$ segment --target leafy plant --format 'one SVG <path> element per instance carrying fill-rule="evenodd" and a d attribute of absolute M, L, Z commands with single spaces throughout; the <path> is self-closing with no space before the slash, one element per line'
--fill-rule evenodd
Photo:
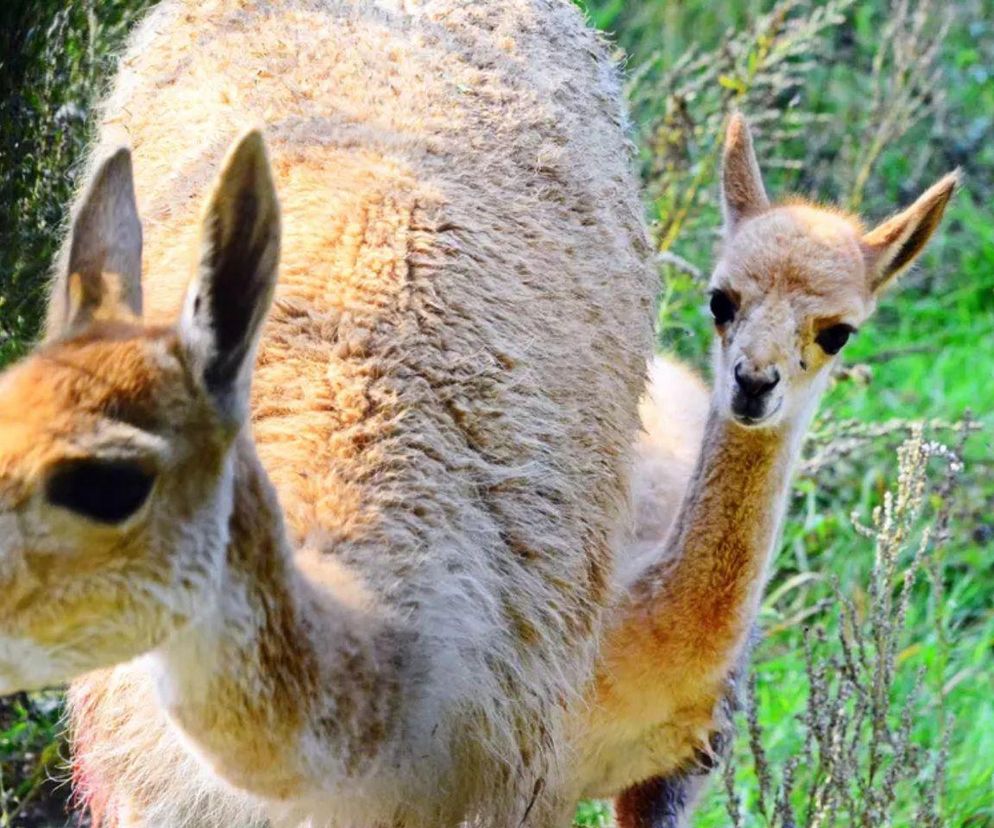
<path fill-rule="evenodd" d="M 152 0 L 72 0 L 68 3 L 13 0 L 0 6 L 0 142 L 0 201 L 8 219 L 0 223 L 0 363 L 22 353 L 37 335 L 43 317 L 47 277 L 74 190 L 74 172 L 94 126 L 94 107 L 102 94 L 117 51 L 131 25 Z"/>
<path fill-rule="evenodd" d="M 924 439 L 922 426 L 912 423 L 908 439 L 899 447 L 897 485 L 884 493 L 867 526 L 852 516 L 856 532 L 873 543 L 873 561 L 866 603 L 857 604 L 833 578 L 829 595 L 815 611 L 824 620 L 803 628 L 804 670 L 807 688 L 805 708 L 795 719 L 795 748 L 774 767 L 767 756 L 759 716 L 755 675 L 749 683 L 746 704 L 749 755 L 754 772 L 737 780 L 735 755 L 725 768 L 728 814 L 735 828 L 746 825 L 742 798 L 749 797 L 751 811 L 772 828 L 907 825 L 899 800 L 913 799 L 913 825 L 937 828 L 945 824 L 941 814 L 949 746 L 949 723 L 940 673 L 936 687 L 927 687 L 927 670 L 921 665 L 906 688 L 897 687 L 897 676 L 907 652 L 908 636 L 906 621 L 916 590 L 933 602 L 934 621 L 941 640 L 943 603 L 942 543 L 946 542 L 955 490 L 964 469 L 959 453 L 974 424 L 969 419 L 955 428 L 959 448 L 952 450 L 938 441 Z M 915 721 L 923 715 L 939 716 L 939 742 L 930 746 L 916 738 Z M 945 465 L 939 484 L 930 485 L 926 472 L 932 458 Z M 932 512 L 929 521 L 922 518 L 926 509 Z"/>
<path fill-rule="evenodd" d="M 824 404 L 796 484 L 778 565 L 762 609 L 763 640 L 755 655 L 755 680 L 731 775 L 743 825 L 875 824 L 994 824 L 994 740 L 972 721 L 994 724 L 989 665 L 994 633 L 988 544 L 994 537 L 994 484 L 990 475 L 994 390 L 987 380 L 994 356 L 994 228 L 985 207 L 994 195 L 994 27 L 986 0 L 941 5 L 927 0 L 857 0 L 853 2 L 611 3 L 587 0 L 593 17 L 602 14 L 628 53 L 629 87 L 661 267 L 660 345 L 704 367 L 710 334 L 702 287 L 720 221 L 715 196 L 721 128 L 730 106 L 741 108 L 757 125 L 759 152 L 770 192 L 799 191 L 848 205 L 876 220 L 908 201 L 939 175 L 959 164 L 967 181 L 919 269 L 908 275 L 847 353 L 854 364 L 844 367 Z M 964 434 L 955 488 L 944 494 L 930 485 L 923 507 L 941 526 L 920 565 L 929 564 L 909 589 L 903 624 L 885 628 L 900 645 L 887 693 L 875 698 L 891 712 L 875 719 L 851 676 L 836 668 L 856 629 L 872 645 L 883 621 L 870 614 L 881 564 L 849 517 L 883 507 L 893 474 L 892 452 L 917 419 L 926 435 Z M 868 781 L 866 748 L 879 739 L 899 770 L 873 772 L 874 785 L 891 773 L 892 793 L 882 800 Z M 729 800 L 717 791 L 699 809 L 698 826 L 726 826 Z M 831 739 L 840 737 L 846 727 L 851 774 L 831 764 Z M 958 422 L 972 406 L 983 413 L 978 432 Z M 812 710 L 837 711 L 832 728 L 817 721 Z M 825 665 L 822 681 L 812 681 L 808 666 Z"/>

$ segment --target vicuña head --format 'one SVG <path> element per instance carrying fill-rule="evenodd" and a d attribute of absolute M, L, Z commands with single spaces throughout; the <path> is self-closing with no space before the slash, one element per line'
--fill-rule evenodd
<path fill-rule="evenodd" d="M 746 122 L 737 114 L 732 117 L 726 135 L 722 175 L 722 205 L 725 222 L 725 238 L 722 252 L 711 280 L 711 309 L 717 329 L 715 352 L 715 390 L 717 407 L 745 427 L 768 427 L 803 414 L 817 401 L 836 356 L 873 310 L 878 296 L 918 255 L 937 226 L 959 178 L 955 172 L 944 177 L 905 210 L 866 233 L 856 217 L 800 201 L 774 204 L 767 198 Z"/>
<path fill-rule="evenodd" d="M 626 591 L 602 647 L 596 703 L 591 703 L 579 755 L 586 757 L 580 773 L 583 794 L 602 797 L 626 789 L 615 807 L 619 828 L 664 824 L 682 825 L 702 779 L 701 764 L 713 765 L 716 753 L 735 741 L 727 705 L 756 615 L 789 496 L 791 475 L 806 427 L 835 359 L 851 334 L 871 315 L 878 295 L 919 254 L 939 222 L 958 178 L 946 176 L 909 207 L 867 234 L 854 216 L 796 201 L 772 205 L 765 192 L 746 123 L 736 114 L 727 129 L 722 179 L 726 242 L 711 281 L 711 308 L 717 329 L 714 384 L 710 402 L 705 404 L 703 386 L 681 369 L 657 361 L 643 408 L 644 438 L 640 440 L 635 489 L 636 514 L 643 517 L 630 550 L 622 550 Z M 686 446 L 700 446 L 693 472 L 685 459 Z M 674 490 L 685 494 L 675 514 Z"/>
<path fill-rule="evenodd" d="M 128 150 L 118 150 L 99 166 L 75 216 L 70 247 L 64 319 L 44 345 L 0 376 L 0 521 L 0 694 L 45 685 L 149 651 L 192 616 L 221 572 L 232 501 L 231 447 L 246 417 L 253 354 L 275 281 L 279 242 L 279 212 L 261 135 L 253 131 L 244 136 L 229 155 L 204 215 L 199 267 L 189 286 L 181 317 L 173 327 L 146 327 L 141 320 L 141 227 L 137 212 Z"/>

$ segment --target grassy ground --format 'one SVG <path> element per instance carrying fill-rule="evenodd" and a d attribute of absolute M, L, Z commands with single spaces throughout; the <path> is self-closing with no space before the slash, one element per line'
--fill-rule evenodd
<path fill-rule="evenodd" d="M 897 0 L 780 4 L 771 19 L 769 1 L 697 0 L 587 0 L 591 22 L 612 33 L 629 55 L 630 93 L 648 200 L 660 247 L 707 271 L 717 223 L 713 162 L 718 129 L 728 107 L 737 104 L 756 121 L 771 192 L 794 189 L 856 205 L 872 219 L 881 218 L 952 166 L 963 166 L 966 182 L 923 262 L 882 305 L 876 317 L 845 351 L 849 364 L 870 366 L 870 382 L 842 378 L 827 396 L 814 430 L 825 434 L 843 418 L 871 425 L 901 419 L 959 421 L 969 409 L 982 425 L 968 443 L 945 542 L 939 545 L 936 582 L 916 581 L 889 699 L 896 716 L 905 703 L 914 705 L 913 739 L 926 757 L 938 757 L 948 737 L 948 767 L 940 796 L 945 825 L 994 827 L 994 567 L 989 554 L 994 540 L 994 225 L 994 5 L 988 0 L 965 0 L 949 7 Z M 85 140 L 96 92 L 111 63 L 110 56 L 142 4 L 125 0 L 19 1 L 0 7 L 0 357 L 20 353 L 36 334 L 43 302 L 41 285 L 72 185 L 71 168 Z M 896 477 L 895 449 L 903 432 L 861 443 L 857 452 L 800 479 L 762 619 L 765 634 L 756 654 L 758 726 L 774 777 L 803 749 L 803 717 L 811 686 L 804 659 L 804 628 L 838 629 L 838 604 L 832 579 L 867 619 L 874 543 L 853 531 L 851 512 L 866 518 Z M 0 709 L 0 826 L 58 825 L 66 790 L 45 781 L 59 770 L 58 695 L 8 699 Z M 664 266 L 659 345 L 705 367 L 709 333 L 701 281 Z M 758 777 L 743 722 L 734 782 L 746 825 L 777 824 L 760 815 Z M 938 774 L 923 771 L 899 785 L 889 821 L 898 826 L 915 824 L 914 811 Z M 697 817 L 697 826 L 728 825 L 727 796 L 717 784 Z M 587 803 L 578 816 L 578 825 L 608 824 L 608 811 L 601 803 Z M 695 47 L 705 56 L 698 64 L 680 58 Z M 801 783 L 793 794 L 803 814 L 805 789 Z M 946 714 L 953 720 L 947 736 L 942 733 Z"/>
<path fill-rule="evenodd" d="M 958 421 L 970 410 L 982 426 L 966 444 L 966 467 L 953 501 L 948 537 L 937 553 L 942 595 L 922 579 L 914 590 L 890 698 L 895 714 L 917 694 L 913 739 L 925 754 L 941 755 L 943 713 L 951 717 L 945 790 L 939 792 L 944 825 L 994 826 L 994 604 L 994 567 L 991 560 L 994 536 L 994 226 L 990 212 L 994 190 L 994 20 L 990 3 L 960 3 L 934 56 L 924 93 L 900 134 L 891 135 L 870 169 L 860 198 L 853 199 L 853 162 L 864 160 L 873 126 L 872 90 L 866 87 L 876 61 L 894 60 L 881 53 L 888 23 L 901 5 L 874 1 L 839 4 L 841 20 L 809 45 L 817 65 L 779 73 L 805 72 L 790 101 L 734 99 L 747 114 L 762 111 L 761 158 L 777 162 L 767 175 L 772 192 L 794 189 L 816 197 L 860 203 L 861 212 L 877 220 L 914 196 L 944 170 L 961 165 L 966 177 L 942 229 L 918 268 L 883 302 L 877 315 L 844 353 L 849 364 L 869 366 L 871 381 L 840 380 L 829 392 L 813 430 L 824 431 L 844 418 L 872 424 L 901 419 Z M 854 457 L 798 481 L 783 544 L 761 617 L 765 634 L 755 656 L 758 718 L 773 775 L 802 749 L 800 722 L 811 686 L 804 660 L 804 629 L 817 625 L 836 631 L 838 606 L 830 586 L 833 577 L 858 608 L 866 605 L 874 544 L 853 532 L 850 513 L 866 518 L 896 474 L 895 437 L 872 440 Z M 590 19 L 613 34 L 627 48 L 644 154 L 652 154 L 674 108 L 665 70 L 645 81 L 642 68 L 655 61 L 671 67 L 686 49 L 718 50 L 753 24 L 770 3 L 627 3 L 589 2 Z M 659 343 L 704 368 L 709 334 L 701 281 L 665 267 Z M 693 152 L 711 151 L 704 90 L 687 105 L 697 122 L 688 132 L 690 150 L 668 169 L 646 163 L 643 173 L 664 232 L 672 205 L 671 182 L 685 191 L 694 173 Z M 707 230 L 718 225 L 713 200 L 705 196 L 693 203 L 701 224 L 686 223 L 677 234 L 657 232 L 661 249 L 677 253 L 706 271 L 712 252 Z M 757 774 L 743 724 L 736 779 L 745 826 L 775 823 L 759 815 Z M 916 825 L 914 813 L 934 781 L 925 773 L 899 787 L 887 824 Z M 726 793 L 716 784 L 697 817 L 697 826 L 729 825 Z M 577 825 L 610 824 L 606 810 L 593 802 L 581 810 Z M 739 66 L 762 60 L 763 43 L 743 35 L 747 48 Z M 932 15 L 929 31 L 936 32 L 946 12 L 921 2 L 910 9 Z M 800 824 L 808 824 L 804 789 L 794 794 Z M 790 4 L 807 20 L 823 4 Z M 790 134 L 790 121 L 821 118 Z M 703 175 L 702 189 L 714 189 L 713 173 Z M 923 691 L 913 690 L 919 670 L 924 670 Z"/>

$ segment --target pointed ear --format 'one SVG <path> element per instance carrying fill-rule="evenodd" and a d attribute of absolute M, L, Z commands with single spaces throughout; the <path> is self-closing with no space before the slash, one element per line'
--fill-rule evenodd
<path fill-rule="evenodd" d="M 272 297 L 277 271 L 280 240 L 279 208 L 263 137 L 256 129 L 239 138 L 228 153 L 202 219 L 199 268 L 187 290 L 180 326 L 181 337 L 190 355 L 193 369 L 225 420 L 237 428 L 247 415 L 250 382 L 256 344 Z"/>
<path fill-rule="evenodd" d="M 140 316 L 142 311 L 141 267 L 142 231 L 136 205 L 130 151 L 121 147 L 99 164 L 88 188 L 84 193 L 73 221 L 69 248 L 63 333 L 80 329 L 96 319 L 131 318 Z"/>
<path fill-rule="evenodd" d="M 945 176 L 922 195 L 907 209 L 884 222 L 865 235 L 862 239 L 871 291 L 876 294 L 883 290 L 902 270 L 909 266 L 921 252 L 941 220 L 946 206 L 959 182 L 959 170 Z"/>
<path fill-rule="evenodd" d="M 730 233 L 742 219 L 760 212 L 769 207 L 769 200 L 765 191 L 759 166 L 753 147 L 749 127 L 742 115 L 736 112 L 730 118 L 725 137 L 721 175 L 721 200 L 726 233 Z"/>

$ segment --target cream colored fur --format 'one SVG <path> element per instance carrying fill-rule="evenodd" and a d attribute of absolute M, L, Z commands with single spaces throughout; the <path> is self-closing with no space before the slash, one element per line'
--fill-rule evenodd
<path fill-rule="evenodd" d="M 38 663 L 58 652 L 44 682 L 104 667 L 74 682 L 71 697 L 80 790 L 106 826 L 404 826 L 556 824 L 570 811 L 564 720 L 590 678 L 617 545 L 628 523 L 629 470 L 651 334 L 653 272 L 626 140 L 616 71 L 607 51 L 567 0 L 398 3 L 321 0 L 165 0 L 134 35 L 107 103 L 78 216 L 94 211 L 108 220 L 75 222 L 85 258 L 68 248 L 53 290 L 47 344 L 0 379 L 0 420 L 25 422 L 0 431 L 0 479 L 15 492 L 3 508 L 31 511 L 38 533 L 4 540 L 6 586 L 24 598 L 0 611 L 0 654 L 35 646 Z M 45 480 L 71 456 L 104 459 L 133 454 L 156 474 L 153 492 L 126 527 L 92 525 L 50 502 Z M 140 289 L 130 277 L 130 184 L 107 158 L 121 142 L 132 146 L 135 194 L 145 233 Z M 0 686 L 6 692 L 38 682 L 3 661 Z M 267 323 L 256 330 L 272 284 L 277 246 L 281 266 Z M 250 427 L 239 431 L 256 347 Z M 235 135 L 262 124 L 270 156 L 251 132 L 226 156 Z M 97 446 L 92 435 L 106 427 L 118 435 Z M 161 453 L 137 447 L 147 437 Z"/>
<path fill-rule="evenodd" d="M 0 479 L 8 523 L 0 574 L 9 599 L 0 615 L 0 689 L 6 692 L 104 667 L 75 682 L 72 697 L 81 793 L 105 824 L 156 826 L 562 826 L 580 793 L 612 794 L 648 776 L 682 769 L 707 742 L 754 613 L 777 531 L 793 456 L 831 361 L 814 350 L 817 332 L 836 318 L 862 322 L 881 288 L 918 253 L 940 217 L 953 181 L 942 182 L 905 213 L 865 236 L 855 221 L 806 205 L 769 206 L 741 123 L 726 152 L 727 245 L 713 281 L 749 313 L 722 333 L 704 448 L 674 527 L 653 556 L 651 539 L 666 534 L 665 512 L 689 465 L 664 463 L 667 437 L 645 437 L 638 473 L 643 525 L 623 567 L 612 566 L 626 528 L 636 409 L 650 337 L 652 269 L 624 140 L 614 67 L 568 2 L 393 4 L 166 0 L 141 28 L 122 64 L 52 298 L 48 343 L 0 378 Z M 155 475 L 150 497 L 121 523 L 95 526 L 52 501 L 51 477 L 71 464 L 126 457 Z M 756 373 L 781 365 L 784 379 L 760 425 L 732 423 L 733 367 L 743 358 Z M 132 274 L 134 189 L 145 233 L 141 287 Z M 251 131 L 225 156 L 231 137 L 252 123 L 265 123 L 272 160 Z M 134 147 L 134 187 L 122 163 L 112 147 L 125 139 Z M 268 321 L 261 327 L 282 245 L 281 271 Z M 793 329 L 806 367 L 791 366 Z"/>
<path fill-rule="evenodd" d="M 619 568 L 624 592 L 611 617 L 588 710 L 579 717 L 575 779 L 579 795 L 617 797 L 621 828 L 673 828 L 685 824 L 701 773 L 728 742 L 728 706 L 735 675 L 753 625 L 783 519 L 791 475 L 809 421 L 837 358 L 826 346 L 826 334 L 841 324 L 856 329 L 871 316 L 881 291 L 919 254 L 938 224 L 957 181 L 956 173 L 942 179 L 907 209 L 867 234 L 854 216 L 802 202 L 771 204 L 766 195 L 746 123 L 735 115 L 726 135 L 722 180 L 726 238 L 711 280 L 716 326 L 713 391 L 707 404 L 699 383 L 669 363 L 656 363 L 643 419 L 649 432 L 640 440 L 635 472 L 637 537 Z M 631 787 L 662 777 L 667 784 Z M 729 319 L 722 297 L 735 309 Z M 691 474 L 689 453 L 698 454 Z M 677 511 L 677 492 L 686 488 Z"/>
<path fill-rule="evenodd" d="M 709 390 L 704 381 L 687 366 L 671 357 L 658 356 L 650 362 L 647 389 L 639 408 L 642 427 L 636 443 L 632 480 L 634 529 L 632 538 L 625 546 L 617 564 L 615 579 L 619 594 L 626 595 L 650 565 L 658 563 L 667 536 L 683 500 L 697 460 L 708 414 Z"/>

